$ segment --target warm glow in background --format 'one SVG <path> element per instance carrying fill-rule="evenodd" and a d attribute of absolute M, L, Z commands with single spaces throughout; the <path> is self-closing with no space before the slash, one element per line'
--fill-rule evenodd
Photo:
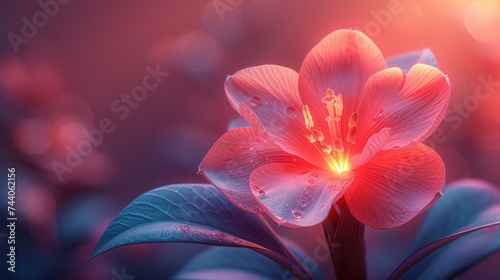
<path fill-rule="evenodd" d="M 172 183 L 205 182 L 196 172 L 205 153 L 226 130 L 230 121 L 238 116 L 226 100 L 223 85 L 226 76 L 246 67 L 264 64 L 278 64 L 298 70 L 307 52 L 328 33 L 341 28 L 359 29 L 370 36 L 386 57 L 427 48 L 433 51 L 443 72 L 449 76 L 452 87 L 452 97 L 447 116 L 438 130 L 426 143 L 437 150 L 445 162 L 448 182 L 461 178 L 477 177 L 500 186 L 500 0 L 362 0 L 352 1 L 320 0 L 216 0 L 84 1 L 72 0 L 58 8 L 30 38 L 13 48 L 8 32 L 23 36 L 23 17 L 33 23 L 33 15 L 43 10 L 37 1 L 1 1 L 0 6 L 0 125 L 2 133 L 0 156 L 3 175 L 8 165 L 17 167 L 18 265 L 20 279 L 112 279 L 124 269 L 138 279 L 156 279 L 159 274 L 165 279 L 204 246 L 179 244 L 155 246 L 144 245 L 118 249 L 89 263 L 85 263 L 96 241 L 111 219 L 132 199 L 152 188 Z M 103 119 L 110 119 L 115 130 L 104 134 L 102 142 L 59 180 L 52 168 L 55 161 L 65 165 L 68 149 L 75 149 L 85 138 L 82 131 L 98 128 Z M 130 94 L 134 87 L 142 85 L 148 67 L 154 69 L 158 66 L 161 71 L 170 73 L 120 120 L 123 113 L 112 109 L 112 103 L 122 104 L 121 94 Z M 482 275 L 479 279 L 500 271 L 496 264 L 500 259 L 497 253 L 460 279 Z M 394 264 L 386 264 L 388 268 L 371 264 L 374 279 L 388 277 L 382 270 L 394 268 Z M 0 238 L 2 268 L 0 278 L 4 279 L 6 241 Z M 6 190 L 2 187 L 1 212 L 4 216 Z M 382 249 L 377 242 L 372 248 Z"/>

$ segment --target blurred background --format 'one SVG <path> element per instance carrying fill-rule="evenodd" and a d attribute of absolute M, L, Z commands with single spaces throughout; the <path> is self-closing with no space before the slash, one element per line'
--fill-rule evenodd
<path fill-rule="evenodd" d="M 90 262 L 86 261 L 100 235 L 114 216 L 135 197 L 155 187 L 174 183 L 205 182 L 196 172 L 204 155 L 237 115 L 226 100 L 223 85 L 226 76 L 246 67 L 264 64 L 277 64 L 298 70 L 307 52 L 326 35 L 337 29 L 350 28 L 363 31 L 377 44 L 387 58 L 398 54 L 430 48 L 437 58 L 440 68 L 451 80 L 452 96 L 448 113 L 440 128 L 426 143 L 437 150 L 447 166 L 447 182 L 474 176 L 500 185 L 500 13 L 500 0 L 358 0 L 354 1 L 244 0 L 93 1 L 65 0 L 17 1 L 1 0 L 0 6 L 0 129 L 2 134 L 0 152 L 2 174 L 9 167 L 15 167 L 17 182 L 16 197 L 17 279 L 167 279 L 204 246 L 183 244 L 131 246 L 115 250 Z M 497 253 L 466 274 L 463 279 L 480 275 L 485 279 L 500 270 L 492 264 L 500 260 Z M 7 246 L 7 229 L 0 228 L 1 279 L 16 279 L 4 269 Z M 1 219 L 5 220 L 7 190 L 1 188 Z M 388 277 L 381 267 L 373 271 L 373 279 Z"/>

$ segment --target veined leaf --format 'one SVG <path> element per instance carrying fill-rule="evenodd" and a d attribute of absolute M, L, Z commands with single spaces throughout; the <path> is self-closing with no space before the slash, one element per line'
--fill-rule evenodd
<path fill-rule="evenodd" d="M 206 184 L 180 184 L 161 187 L 150 191 L 138 197 L 125 208 L 119 214 L 110 224 L 95 247 L 92 257 L 119 246 L 142 243 L 169 242 L 186 242 L 222 246 L 250 248 L 270 258 L 304 278 L 310 277 L 304 268 L 295 260 L 295 256 L 290 253 L 276 235 L 266 224 L 265 220 L 260 216 L 246 212 L 233 205 L 213 186 Z"/>
<path fill-rule="evenodd" d="M 500 203 L 500 191 L 495 187 L 479 180 L 461 180 L 445 188 L 443 197 L 439 199 L 433 207 L 427 212 L 425 220 L 417 237 L 414 247 L 421 247 L 403 262 L 393 273 L 390 279 L 399 279 L 404 274 L 404 278 L 413 279 L 419 278 L 426 279 L 422 273 L 428 271 L 426 277 L 434 276 L 439 278 L 443 273 L 450 277 L 463 271 L 495 251 L 498 235 L 491 234 L 500 224 L 500 212 L 497 207 Z M 474 252 L 469 254 L 455 255 L 459 252 L 464 252 L 462 248 L 474 248 L 473 242 L 490 243 L 490 246 L 475 246 Z M 434 268 L 438 266 L 449 267 L 446 271 Z"/>
<path fill-rule="evenodd" d="M 172 278 L 177 280 L 192 279 L 207 279 L 222 280 L 226 279 L 230 280 L 237 279 L 280 279 L 289 272 L 283 267 L 269 259 L 251 250 L 244 248 L 213 247 L 206 250 L 194 258 L 190 262 L 180 269 L 179 273 Z"/>

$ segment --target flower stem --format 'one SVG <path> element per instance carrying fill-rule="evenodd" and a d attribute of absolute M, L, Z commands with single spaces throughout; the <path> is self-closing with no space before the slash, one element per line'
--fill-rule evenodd
<path fill-rule="evenodd" d="M 341 198 L 332 209 L 328 217 L 323 223 L 323 227 L 328 246 L 330 250 L 330 254 L 337 278 L 338 280 L 349 279 L 366 279 L 365 241 L 364 240 L 364 225 L 358 221 L 352 215 L 348 207 L 344 198 Z"/>

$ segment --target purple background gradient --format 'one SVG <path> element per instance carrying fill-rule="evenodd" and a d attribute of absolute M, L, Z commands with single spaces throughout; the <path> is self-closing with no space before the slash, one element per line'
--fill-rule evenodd
<path fill-rule="evenodd" d="M 18 184 L 16 202 L 19 223 L 17 228 L 19 279 L 111 279 L 124 268 L 137 279 L 167 278 L 193 254 L 205 248 L 201 245 L 142 245 L 119 249 L 86 263 L 93 246 L 111 219 L 132 199 L 153 188 L 172 183 L 205 182 L 204 178 L 196 174 L 200 161 L 211 146 L 226 130 L 229 122 L 238 116 L 226 100 L 223 86 L 226 76 L 246 67 L 264 64 L 278 64 L 298 70 L 307 52 L 328 33 L 341 28 L 359 29 L 369 35 L 387 57 L 428 48 L 433 51 L 443 72 L 449 76 L 452 86 L 452 96 L 448 114 L 440 128 L 426 143 L 435 148 L 446 164 L 448 182 L 473 176 L 500 185 L 500 9 L 499 1 L 454 0 L 436 1 L 426 0 L 288 1 L 272 0 L 82 1 L 73 0 L 59 7 L 26 43 L 11 44 L 12 33 L 23 36 L 23 16 L 33 23 L 33 16 L 43 10 L 38 1 L 1 1 L 0 6 L 0 126 L 3 135 L 0 148 L 1 168 L 16 166 Z M 110 133 L 104 133 L 102 142 L 59 180 L 52 167 L 55 161 L 64 164 L 69 149 L 75 149 L 85 138 L 81 131 L 96 129 L 104 118 L 109 118 L 116 128 Z M 122 121 L 111 105 L 124 94 L 130 94 L 134 87 L 142 85 L 148 66 L 169 73 Z M 485 279 L 500 272 L 495 264 L 500 258 L 498 253 L 461 277 L 466 280 L 478 275 Z M 6 242 L 1 238 L 2 268 L 0 275 L 4 275 Z M 388 277 L 385 271 L 373 267 L 373 279 Z M 371 248 L 380 249 L 384 241 L 376 233 Z M 2 209 L 6 202 L 6 191 L 2 188 Z M 313 244 L 317 232 L 309 230 Z"/>

